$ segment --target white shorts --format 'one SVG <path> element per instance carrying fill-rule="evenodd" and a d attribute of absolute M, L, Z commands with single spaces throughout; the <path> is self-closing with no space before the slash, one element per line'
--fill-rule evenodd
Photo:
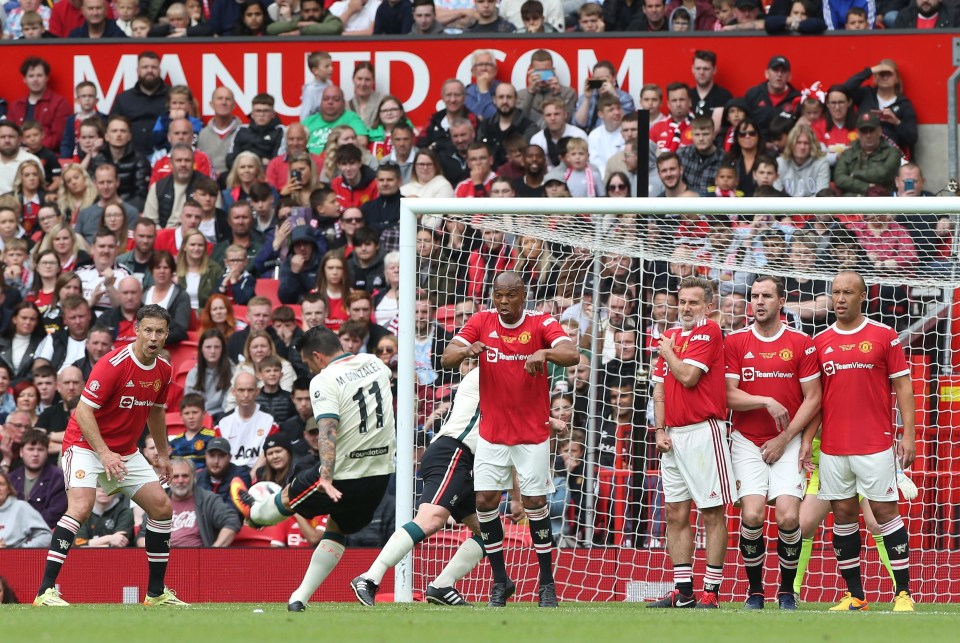
<path fill-rule="evenodd" d="M 148 482 L 159 482 L 158 475 L 139 451 L 122 458 L 128 471 L 122 481 L 107 480 L 104 467 L 95 452 L 73 445 L 64 453 L 61 465 L 64 470 L 65 488 L 95 488 L 98 484 L 106 493 L 111 495 L 120 492 L 131 498 Z"/>
<path fill-rule="evenodd" d="M 866 455 L 832 455 L 821 452 L 819 463 L 819 490 L 817 497 L 824 500 L 837 500 L 856 498 L 859 494 L 872 501 L 885 502 L 895 502 L 899 500 L 896 469 L 895 451 L 891 448 L 877 453 Z"/>
<path fill-rule="evenodd" d="M 528 497 L 547 495 L 555 491 L 551 473 L 549 439 L 539 444 L 505 445 L 490 443 L 479 436 L 474 463 L 474 487 L 476 491 L 500 491 L 513 489 L 513 470 L 516 470 L 521 494 Z"/>
<path fill-rule="evenodd" d="M 734 478 L 726 433 L 726 423 L 719 420 L 709 420 L 694 425 L 666 428 L 672 443 L 672 450 L 661 455 L 661 478 L 666 502 L 680 502 L 691 500 L 701 509 L 732 504 L 734 497 L 733 482 Z"/>
<path fill-rule="evenodd" d="M 732 434 L 730 450 L 738 498 L 742 498 L 749 495 L 760 495 L 771 501 L 782 495 L 787 495 L 802 499 L 804 495 L 805 477 L 799 466 L 799 453 L 802 439 L 799 434 L 788 443 L 781 458 L 773 464 L 768 464 L 764 461 L 759 447 L 735 430 Z"/>

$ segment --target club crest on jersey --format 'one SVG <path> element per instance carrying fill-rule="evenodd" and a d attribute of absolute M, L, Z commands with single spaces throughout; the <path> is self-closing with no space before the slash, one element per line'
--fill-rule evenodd
<path fill-rule="evenodd" d="M 265 432 L 263 429 L 258 429 L 257 434 L 258 437 L 263 437 L 263 436 Z"/>
<path fill-rule="evenodd" d="M 75 475 L 76 479 L 81 480 L 85 478 L 86 472 L 83 470 L 76 470 Z"/>
<path fill-rule="evenodd" d="M 792 350 L 788 348 L 783 348 L 779 353 L 779 357 L 784 361 L 788 361 L 792 360 L 794 355 Z"/>
<path fill-rule="evenodd" d="M 156 392 L 159 392 L 162 386 L 162 383 L 160 379 L 154 380 L 153 387 Z"/>
<path fill-rule="evenodd" d="M 861 341 L 858 347 L 862 353 L 867 353 L 871 352 L 873 347 L 872 342 L 868 341 Z"/>
<path fill-rule="evenodd" d="M 97 392 L 100 388 L 100 384 L 98 380 L 94 380 L 88 385 L 88 389 L 92 392 Z"/>
<path fill-rule="evenodd" d="M 526 344 L 530 342 L 532 338 L 531 332 L 525 331 L 519 335 L 518 339 L 521 344 Z"/>

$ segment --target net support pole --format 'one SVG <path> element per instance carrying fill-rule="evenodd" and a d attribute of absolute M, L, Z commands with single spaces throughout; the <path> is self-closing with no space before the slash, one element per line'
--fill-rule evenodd
<path fill-rule="evenodd" d="M 415 373 L 414 357 L 415 351 L 415 312 L 417 278 L 416 235 L 417 221 L 416 216 L 401 200 L 399 249 L 401 270 L 400 274 L 398 312 L 398 355 L 402 357 L 398 364 L 397 408 L 396 420 L 397 438 L 396 463 L 396 529 L 413 519 L 414 441 L 416 416 Z M 394 602 L 412 602 L 413 558 L 409 552 L 395 568 Z"/>
<path fill-rule="evenodd" d="M 593 302 L 591 320 L 591 364 L 588 399 L 588 404 L 590 424 L 587 435 L 585 470 L 586 476 L 584 487 L 586 491 L 582 496 L 584 504 L 585 538 L 588 545 L 592 544 L 595 525 L 595 510 L 597 494 L 597 449 L 599 445 L 599 433 L 602 429 L 602 415 L 598 395 L 600 379 L 599 371 L 602 366 L 602 340 L 599 336 L 601 319 L 600 314 L 600 282 L 602 270 L 602 256 L 595 251 L 592 269 L 593 273 L 592 296 Z M 600 236 L 600 225 L 597 219 L 595 233 Z"/>

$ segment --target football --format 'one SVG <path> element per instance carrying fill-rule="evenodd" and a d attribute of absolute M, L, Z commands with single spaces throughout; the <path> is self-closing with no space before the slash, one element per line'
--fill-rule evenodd
<path fill-rule="evenodd" d="M 255 484 L 250 487 L 249 490 L 250 495 L 257 501 L 266 499 L 280 491 L 282 488 L 276 483 L 268 481 L 263 481 Z"/>

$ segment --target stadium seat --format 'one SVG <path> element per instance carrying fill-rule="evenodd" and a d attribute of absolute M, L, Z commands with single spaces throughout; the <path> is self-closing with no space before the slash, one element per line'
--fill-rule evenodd
<path fill-rule="evenodd" d="M 185 431 L 185 427 L 179 412 L 166 412 L 166 423 L 168 436 L 174 436 Z"/>
<path fill-rule="evenodd" d="M 173 381 L 180 385 L 181 387 L 186 388 L 186 381 L 189 371 L 196 365 L 197 361 L 195 355 L 194 358 L 185 360 L 174 370 Z"/>
<path fill-rule="evenodd" d="M 447 331 L 453 333 L 456 329 L 455 324 L 454 307 L 453 303 L 447 305 L 441 306 L 436 309 L 436 322 Z"/>
<path fill-rule="evenodd" d="M 175 346 L 169 348 L 173 373 L 176 374 L 181 366 L 186 362 L 192 360 L 196 360 L 198 345 L 197 341 L 191 341 L 189 339 Z"/>
<path fill-rule="evenodd" d="M 255 294 L 259 296 L 267 297 L 276 308 L 283 304 L 280 301 L 278 295 L 279 281 L 274 279 L 266 279 L 262 278 L 257 280 L 255 288 Z"/>

